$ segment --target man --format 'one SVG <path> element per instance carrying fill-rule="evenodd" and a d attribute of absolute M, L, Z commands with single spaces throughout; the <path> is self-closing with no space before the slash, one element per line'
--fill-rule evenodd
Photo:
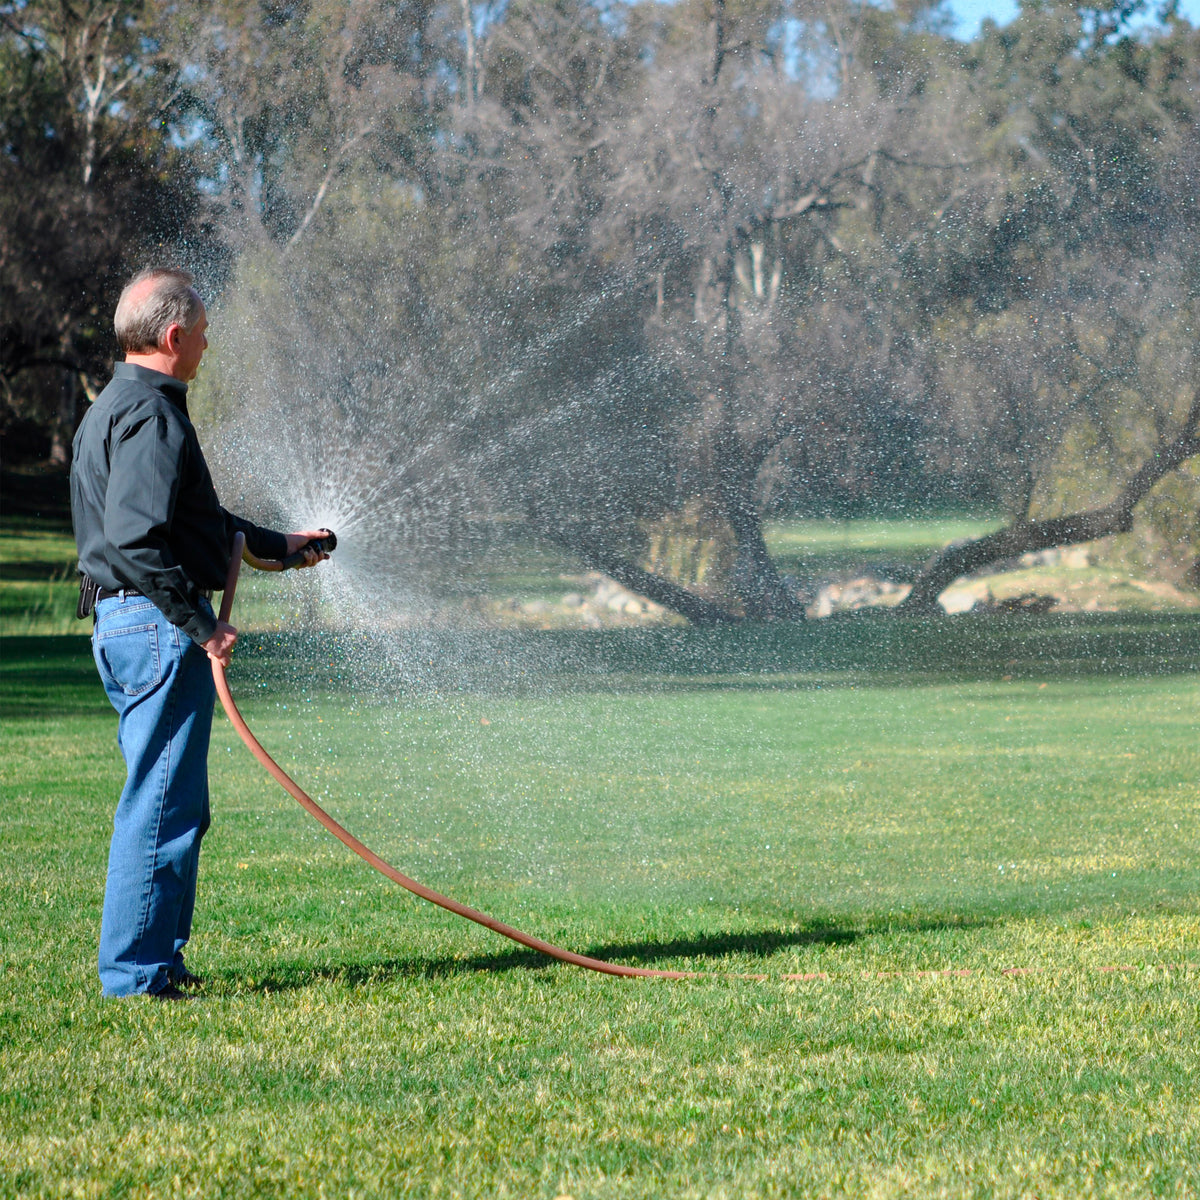
<path fill-rule="evenodd" d="M 228 666 L 238 632 L 232 625 L 217 620 L 208 596 L 225 583 L 234 533 L 241 529 L 252 554 L 274 560 L 306 548 L 323 530 L 284 534 L 259 527 L 222 509 L 187 410 L 187 389 L 207 348 L 205 308 L 186 271 L 157 267 L 140 273 L 124 288 L 115 313 L 115 330 L 126 360 L 116 364 L 112 380 L 86 414 L 75 437 L 71 482 L 72 516 L 83 582 L 80 615 L 94 604 L 93 654 L 107 693 L 119 716 L 118 740 L 129 774 L 115 814 L 101 927 L 98 970 L 106 996 L 146 993 L 159 999 L 182 999 L 201 981 L 187 970 L 182 953 L 190 934 L 201 840 L 209 824 L 207 758 L 215 694 L 209 658 Z M 307 548 L 303 564 L 310 567 L 329 555 Z"/>

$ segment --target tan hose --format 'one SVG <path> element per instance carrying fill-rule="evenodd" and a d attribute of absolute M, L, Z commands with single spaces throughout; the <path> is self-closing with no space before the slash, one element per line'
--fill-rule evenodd
<path fill-rule="evenodd" d="M 534 937 L 426 887 L 391 866 L 350 833 L 327 813 L 291 779 L 259 743 L 238 710 L 231 693 L 224 668 L 214 657 L 211 661 L 217 691 L 224 709 L 236 731 L 255 757 L 292 797 L 333 835 L 375 869 L 418 897 L 487 928 L 544 955 L 586 969 L 615 976 L 673 979 L 696 978 L 698 973 L 657 970 L 616 965 L 571 952 Z M 244 547 L 244 534 L 235 534 L 232 556 L 220 610 L 220 620 L 228 622 L 243 554 L 257 568 L 270 570 L 279 568 L 247 554 Z"/>
<path fill-rule="evenodd" d="M 231 564 L 231 573 L 235 583 L 238 571 L 234 570 L 235 565 L 240 568 L 240 562 L 243 561 L 257 570 L 269 572 L 281 572 L 284 568 L 282 562 L 277 560 L 266 560 L 258 558 L 244 546 L 244 533 L 235 534 L 234 547 L 235 556 Z M 242 554 L 239 559 L 236 553 L 239 538 L 243 544 Z M 225 595 L 229 595 L 228 576 Z M 222 606 L 222 613 L 226 612 L 224 600 Z M 221 619 L 228 619 L 223 615 Z"/>

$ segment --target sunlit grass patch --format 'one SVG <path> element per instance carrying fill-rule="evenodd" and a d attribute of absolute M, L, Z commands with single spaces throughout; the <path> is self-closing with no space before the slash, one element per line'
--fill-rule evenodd
<path fill-rule="evenodd" d="M 24 517 L 19 528 L 0 532 L 0 630 L 6 636 L 47 633 L 60 634 L 90 631 L 90 625 L 76 620 L 75 612 L 78 596 L 78 581 L 74 543 L 69 530 L 59 522 Z"/>
<path fill-rule="evenodd" d="M 849 555 L 887 557 L 911 563 L 919 563 L 952 542 L 978 538 L 1001 528 L 1004 523 L 998 516 L 960 516 L 907 518 L 799 519 L 772 521 L 766 525 L 765 536 L 769 550 L 780 559 L 830 565 Z"/>

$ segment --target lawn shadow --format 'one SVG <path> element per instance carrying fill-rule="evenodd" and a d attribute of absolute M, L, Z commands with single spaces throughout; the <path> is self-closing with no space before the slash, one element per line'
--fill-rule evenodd
<path fill-rule="evenodd" d="M 338 630 L 318 640 L 303 634 L 245 635 L 239 653 L 264 673 L 313 669 L 334 647 L 350 673 L 357 692 L 393 697 L 396 683 L 389 666 L 402 646 L 405 692 L 416 697 L 453 689 L 483 696 L 511 696 L 601 692 L 676 693 L 829 689 L 838 686 L 903 688 L 972 681 L 1074 679 L 1192 674 L 1200 668 L 1200 613 L 1073 613 L 1014 616 L 916 618 L 875 609 L 845 617 L 714 629 L 694 626 L 597 631 L 492 629 L 483 634 L 427 628 L 407 630 L 401 639 Z"/>
<path fill-rule="evenodd" d="M 856 929 L 828 925 L 788 930 L 775 929 L 683 937 L 661 941 L 617 942 L 591 946 L 578 953 L 608 963 L 669 971 L 690 971 L 715 977 L 725 972 L 696 965 L 696 960 L 709 960 L 715 964 L 735 956 L 748 955 L 764 958 L 794 946 L 847 946 L 880 933 L 899 930 L 915 933 L 987 928 L 997 923 L 993 918 L 951 919 L 872 924 Z M 519 948 L 507 952 L 463 957 L 401 958 L 315 967 L 299 964 L 279 964 L 273 972 L 257 977 L 248 988 L 234 976 L 227 979 L 232 990 L 264 992 L 292 991 L 329 981 L 357 987 L 406 979 L 435 979 L 476 974 L 544 970 L 561 964 L 556 959 L 528 949 Z M 747 969 L 743 962 L 728 973 L 738 976 Z"/>

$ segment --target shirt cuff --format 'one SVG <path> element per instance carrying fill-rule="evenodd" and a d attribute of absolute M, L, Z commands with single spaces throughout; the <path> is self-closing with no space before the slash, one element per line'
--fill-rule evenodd
<path fill-rule="evenodd" d="M 217 628 L 217 621 L 209 601 L 201 597 L 194 616 L 180 626 L 184 632 L 195 642 L 201 646 L 213 636 Z"/>

